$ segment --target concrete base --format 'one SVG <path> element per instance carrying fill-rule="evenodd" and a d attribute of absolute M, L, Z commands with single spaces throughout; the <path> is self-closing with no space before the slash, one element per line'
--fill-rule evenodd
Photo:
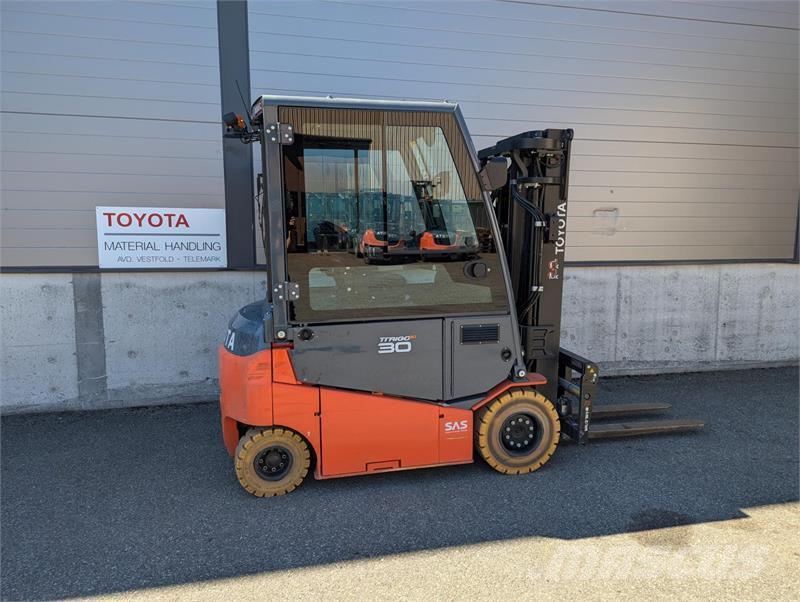
<path fill-rule="evenodd" d="M 63 407 L 62 402 L 78 398 L 77 361 L 75 333 L 75 311 L 71 274 L 30 275 L 26 274 L 3 274 L 0 278 L 0 412 L 18 412 Z"/>
<path fill-rule="evenodd" d="M 206 401 L 218 396 L 217 348 L 224 339 L 228 321 L 241 306 L 264 297 L 265 275 L 261 272 L 197 272 L 193 273 L 117 273 L 64 275 L 44 274 L 4 274 L 0 279 L 2 338 L 0 413 L 123 407 Z M 100 328 L 84 318 L 93 311 L 102 318 Z M 99 287 L 84 282 L 87 276 L 99 278 Z M 103 334 L 101 344 L 93 344 L 98 332 Z"/>
<path fill-rule="evenodd" d="M 0 363 L 0 413 L 126 407 L 210 400 L 218 395 L 216 349 L 223 339 L 228 321 L 238 308 L 264 296 L 264 272 L 205 272 L 197 273 L 8 274 L 0 276 L 0 331 L 2 335 L 2 357 Z M 799 356 L 800 269 L 792 264 L 740 264 L 732 265 L 674 266 L 568 267 L 566 271 L 562 345 L 597 361 L 605 375 L 644 374 L 797 364 Z"/>
<path fill-rule="evenodd" d="M 800 267 L 790 264 L 723 264 L 695 266 L 635 266 L 577 268 L 569 266 L 566 271 L 561 346 L 597 361 L 604 375 L 630 375 L 796 365 L 800 356 Z"/>

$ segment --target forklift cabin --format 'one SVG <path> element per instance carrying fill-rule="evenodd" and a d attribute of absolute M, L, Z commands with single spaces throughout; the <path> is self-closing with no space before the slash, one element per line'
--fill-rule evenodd
<path fill-rule="evenodd" d="M 260 96 L 251 108 L 248 125 L 239 115 L 225 115 L 229 136 L 260 143 L 262 172 L 258 177 L 259 216 L 268 266 L 267 300 L 243 308 L 232 320 L 220 356 L 221 407 L 224 439 L 242 486 L 257 496 L 279 495 L 295 489 L 311 469 L 317 479 L 474 461 L 474 451 L 500 472 L 518 474 L 538 469 L 553 454 L 562 433 L 583 444 L 588 435 L 598 368 L 590 362 L 559 348 L 571 129 L 520 133 L 476 154 L 458 106 L 450 103 Z M 607 426 L 605 436 L 648 432 L 699 427 L 675 422 Z M 653 411 L 668 407 L 651 405 L 638 410 Z"/>

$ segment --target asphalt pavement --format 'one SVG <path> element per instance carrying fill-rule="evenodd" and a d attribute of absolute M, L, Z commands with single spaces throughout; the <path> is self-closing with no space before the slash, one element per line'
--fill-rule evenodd
<path fill-rule="evenodd" d="M 673 403 L 672 417 L 706 419 L 705 431 L 689 434 L 593 442 L 583 448 L 564 442 L 544 469 L 527 476 L 503 476 L 481 464 L 308 482 L 289 496 L 267 499 L 252 498 L 238 484 L 221 441 L 217 406 L 209 404 L 139 409 L 4 417 L 2 421 L 0 568 L 0 595 L 3 600 L 64 598 L 114 594 L 155 597 L 222 598 L 241 585 L 239 596 L 276 597 L 291 592 L 346 598 L 365 595 L 358 585 L 372 584 L 381 595 L 410 593 L 486 597 L 494 591 L 528 600 L 575 582 L 575 574 L 554 569 L 552 554 L 607 556 L 623 550 L 628 558 L 653 547 L 671 552 L 671 561 L 716 542 L 733 542 L 719 553 L 763 556 L 751 587 L 779 599 L 792 591 L 795 573 L 765 579 L 763 566 L 800 562 L 796 533 L 798 526 L 798 372 L 797 368 L 603 379 L 599 403 L 665 401 Z M 683 596 L 702 593 L 692 588 L 698 574 L 690 572 L 675 588 Z M 668 595 L 657 569 L 648 565 L 650 583 Z M 584 583 L 586 598 L 599 597 L 598 580 Z M 604 592 L 610 596 L 633 593 L 620 588 Z M 436 589 L 452 580 L 453 589 Z M 737 568 L 728 558 L 728 574 Z M 650 564 L 664 565 L 661 555 Z"/>

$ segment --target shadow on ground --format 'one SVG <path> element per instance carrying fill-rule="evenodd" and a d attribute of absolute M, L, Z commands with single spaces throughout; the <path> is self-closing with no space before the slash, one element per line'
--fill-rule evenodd
<path fill-rule="evenodd" d="M 591 443 L 586 449 L 564 443 L 544 470 L 522 477 L 503 477 L 480 464 L 306 483 L 290 496 L 265 500 L 252 498 L 239 487 L 221 441 L 215 404 L 152 409 L 5 417 L 2 422 L 2 599 L 47 599 L 105 593 L 220 578 L 418 550 L 530 536 L 571 539 L 741 517 L 741 508 L 796 500 L 798 492 L 798 370 L 786 369 L 609 379 L 601 387 L 601 402 L 672 401 L 674 417 L 696 417 L 709 421 L 704 433 Z"/>

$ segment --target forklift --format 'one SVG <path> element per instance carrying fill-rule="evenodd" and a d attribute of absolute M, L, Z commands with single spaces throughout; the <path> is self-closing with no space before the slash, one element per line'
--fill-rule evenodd
<path fill-rule="evenodd" d="M 559 347 L 572 129 L 549 129 L 518 134 L 476 153 L 458 105 L 452 103 L 273 96 L 258 96 L 245 118 L 232 112 L 223 116 L 227 137 L 260 143 L 261 161 L 257 196 L 268 271 L 266 300 L 243 307 L 230 321 L 225 343 L 219 349 L 222 434 L 241 486 L 257 497 L 291 493 L 311 471 L 319 479 L 468 463 L 478 456 L 501 474 L 526 474 L 543 467 L 564 437 L 582 445 L 589 439 L 702 429 L 703 423 L 691 420 L 638 421 L 604 424 L 593 419 L 665 411 L 668 404 L 635 404 L 593 407 L 599 373 L 595 363 Z M 365 234 L 351 231 L 355 224 L 366 224 L 384 243 L 372 243 L 367 260 L 352 248 Z"/>

